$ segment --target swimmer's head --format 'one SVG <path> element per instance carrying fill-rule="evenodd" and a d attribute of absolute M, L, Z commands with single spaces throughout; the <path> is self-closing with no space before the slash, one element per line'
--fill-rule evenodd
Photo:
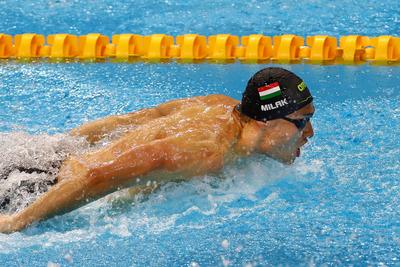
<path fill-rule="evenodd" d="M 258 72 L 249 80 L 241 102 L 236 108 L 240 113 L 243 120 L 253 122 L 247 123 L 242 132 L 242 144 L 253 151 L 264 153 L 276 159 L 285 163 L 292 163 L 296 157 L 300 155 L 300 147 L 306 143 L 308 138 L 313 136 L 313 130 L 311 124 L 310 119 L 314 112 L 314 108 L 312 102 L 313 99 L 305 82 L 295 74 L 282 68 L 270 67 L 262 70 Z"/>
<path fill-rule="evenodd" d="M 294 112 L 311 103 L 313 99 L 305 82 L 293 73 L 282 68 L 274 67 L 269 67 L 258 72 L 251 77 L 243 94 L 242 101 L 240 107 L 242 113 L 255 120 L 262 121 L 268 121 L 284 117 Z"/>

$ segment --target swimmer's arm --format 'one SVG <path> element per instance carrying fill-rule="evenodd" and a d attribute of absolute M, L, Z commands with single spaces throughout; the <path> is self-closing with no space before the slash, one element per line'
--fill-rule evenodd
<path fill-rule="evenodd" d="M 0 216 L 0 232 L 8 233 L 18 231 L 26 227 L 34 222 L 49 218 L 55 215 L 66 213 L 117 190 L 125 187 L 129 185 L 128 183 L 137 177 L 157 169 L 161 166 L 163 153 L 161 153 L 158 143 L 139 146 L 124 153 L 111 162 L 105 162 L 96 166 L 98 167 L 89 168 L 76 159 L 71 159 L 62 167 L 58 178 L 59 182 L 25 209 L 18 213 L 10 216 Z"/>
<path fill-rule="evenodd" d="M 0 232 L 11 232 L 18 231 L 37 221 L 70 211 L 119 189 L 128 186 L 139 177 L 148 174 L 152 171 L 164 171 L 171 172 L 178 171 L 183 167 L 189 165 L 195 168 L 190 176 L 203 174 L 209 171 L 214 171 L 222 167 L 224 153 L 220 153 L 218 145 L 211 142 L 206 144 L 193 142 L 182 144 L 187 138 L 168 138 L 153 141 L 147 144 L 130 148 L 115 156 L 114 160 L 104 162 L 100 159 L 104 156 L 100 153 L 90 160 L 91 154 L 84 158 L 71 158 L 63 165 L 58 176 L 58 183 L 28 207 L 13 216 L 5 218 L 0 217 Z M 190 145 L 199 148 L 195 150 L 185 149 L 185 145 Z M 181 153 L 177 152 L 177 147 L 181 147 Z M 102 153 L 110 153 L 107 149 Z"/>
<path fill-rule="evenodd" d="M 20 216 L 0 214 L 0 233 L 10 233 L 21 230 L 33 222 L 40 219 L 38 213 L 35 221 L 33 216 L 29 219 L 25 219 Z M 127 194 L 122 201 L 127 201 L 131 202 L 133 198 L 139 195 L 145 195 L 149 194 L 153 192 L 159 188 L 159 184 L 151 184 L 149 185 L 145 185 L 135 186 L 128 189 Z M 59 191 L 57 192 L 61 194 L 63 192 Z M 121 199 L 118 200 L 121 201 Z"/>

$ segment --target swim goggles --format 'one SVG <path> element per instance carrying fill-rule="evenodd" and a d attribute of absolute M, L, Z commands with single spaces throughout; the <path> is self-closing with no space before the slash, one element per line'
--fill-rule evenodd
<path fill-rule="evenodd" d="M 300 119 L 292 119 L 285 117 L 280 118 L 283 119 L 294 124 L 298 129 L 300 131 L 304 129 L 309 121 L 310 121 L 311 117 L 312 116 L 307 116 L 307 117 Z"/>

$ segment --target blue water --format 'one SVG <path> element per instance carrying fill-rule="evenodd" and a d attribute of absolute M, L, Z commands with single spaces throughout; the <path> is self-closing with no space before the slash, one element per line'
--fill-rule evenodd
<path fill-rule="evenodd" d="M 400 265 L 400 166 L 400 68 L 395 66 L 326 66 L 298 64 L 282 66 L 297 73 L 305 80 L 315 97 L 316 114 L 313 120 L 315 135 L 293 166 L 287 167 L 264 157 L 256 156 L 226 167 L 218 176 L 203 176 L 184 183 L 169 183 L 149 196 L 138 200 L 125 201 L 121 192 L 99 200 L 75 211 L 35 225 L 22 232 L 9 235 L 0 234 L 0 266 L 43 266 L 54 263 L 64 266 L 228 266 L 323 265 Z M 290 32 L 302 35 L 324 33 L 336 36 L 353 33 L 369 35 L 394 34 L 399 32 L 399 1 L 384 1 L 361 4 L 356 1 L 309 1 L 294 3 L 281 1 L 268 3 L 229 1 L 153 2 L 97 1 L 83 4 L 79 1 L 28 1 L 24 2 L 0 1 L 0 30 L 10 34 L 33 32 L 47 34 L 61 32 L 79 34 L 94 32 L 109 34 L 128 32 L 147 34 L 158 32 L 174 34 L 193 32 L 208 35 L 225 32 L 241 35 L 260 32 L 270 35 Z M 0 61 L 0 132 L 26 131 L 32 134 L 63 132 L 84 122 L 111 114 L 128 112 L 176 98 L 215 93 L 221 93 L 239 99 L 247 80 L 253 73 L 268 65 L 220 64 L 153 64 L 145 63 L 123 64 L 100 63 L 96 64 L 58 64 L 38 63 L 30 64 Z"/>

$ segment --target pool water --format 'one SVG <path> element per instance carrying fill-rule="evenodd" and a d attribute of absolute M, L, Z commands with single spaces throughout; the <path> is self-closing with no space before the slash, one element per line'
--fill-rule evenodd
<path fill-rule="evenodd" d="M 58 264 L 64 266 L 261 266 L 283 264 L 291 266 L 318 265 L 400 265 L 400 181 L 400 144 L 400 68 L 396 66 L 349 65 L 325 66 L 305 64 L 285 65 L 273 64 L 294 71 L 305 80 L 315 97 L 316 114 L 312 120 L 315 135 L 302 151 L 302 156 L 291 166 L 285 166 L 265 157 L 256 155 L 225 167 L 218 175 L 198 177 L 183 183 L 169 183 L 150 195 L 128 198 L 126 191 L 118 192 L 72 212 L 35 225 L 22 232 L 9 235 L 0 234 L 0 265 L 5 266 L 42 266 Z M 29 1 L 22 4 L 4 0 L 0 4 L 1 30 L 8 33 L 36 32 L 46 34 L 61 32 L 77 34 L 100 32 L 108 35 L 126 32 L 145 34 L 158 32 L 174 34 L 193 32 L 208 35 L 225 32 L 241 35 L 260 32 L 269 35 L 289 33 L 304 35 L 324 33 L 336 36 L 353 33 L 369 35 L 394 34 L 398 32 L 400 4 L 396 1 L 383 2 L 360 5 L 355 1 L 310 1 L 299 3 L 279 2 L 267 3 L 230 1 L 153 2 L 141 1 L 133 3 L 102 1 L 83 4 L 78 1 Z M 17 135 L 22 131 L 35 135 L 58 134 L 91 120 L 112 114 L 123 113 L 155 105 L 171 99 L 216 93 L 221 93 L 239 99 L 249 77 L 258 70 L 271 64 L 180 64 L 173 62 L 162 64 L 139 63 L 127 64 L 102 63 L 87 64 L 24 63 L 12 61 L 0 61 L 0 132 Z"/>

